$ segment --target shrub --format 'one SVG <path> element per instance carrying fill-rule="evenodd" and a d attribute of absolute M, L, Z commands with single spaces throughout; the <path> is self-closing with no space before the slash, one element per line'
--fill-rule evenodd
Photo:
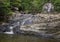
<path fill-rule="evenodd" d="M 1 1 L 0 2 L 0 21 L 5 21 L 10 14 L 11 10 L 10 9 L 10 4 L 9 0 L 3 0 Z"/>

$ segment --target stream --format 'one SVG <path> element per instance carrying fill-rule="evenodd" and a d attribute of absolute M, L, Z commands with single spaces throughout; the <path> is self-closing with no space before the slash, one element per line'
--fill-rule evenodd
<path fill-rule="evenodd" d="M 10 35 L 4 34 L 0 34 L 0 42 L 60 42 L 60 40 L 54 39 L 46 39 L 33 36 L 23 35 Z"/>

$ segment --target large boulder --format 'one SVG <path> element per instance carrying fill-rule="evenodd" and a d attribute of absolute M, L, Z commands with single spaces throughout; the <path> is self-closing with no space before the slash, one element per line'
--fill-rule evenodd
<path fill-rule="evenodd" d="M 56 36 L 58 35 L 56 35 L 55 34 L 55 33 L 60 31 L 60 25 L 59 27 L 60 20 L 60 16 L 59 18 L 60 14 L 56 15 L 52 14 L 53 15 L 43 14 L 39 14 L 41 15 L 38 14 L 36 15 L 34 15 L 24 19 L 22 23 L 20 24 L 22 24 L 20 28 L 20 30 L 27 31 L 28 32 L 29 31 L 36 32 L 44 34 L 49 34 L 47 35 L 51 34 L 54 35 L 53 37 Z M 28 21 L 29 24 L 27 24 Z M 60 35 L 59 33 L 58 36 L 59 35 Z"/>

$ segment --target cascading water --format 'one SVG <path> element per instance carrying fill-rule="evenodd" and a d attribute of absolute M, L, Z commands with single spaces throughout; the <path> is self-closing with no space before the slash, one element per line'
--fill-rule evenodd
<path fill-rule="evenodd" d="M 10 30 L 9 32 L 3 32 L 6 34 L 14 34 L 13 31 L 13 27 L 11 25 Z"/>
<path fill-rule="evenodd" d="M 44 4 L 43 8 L 43 12 L 49 13 L 53 12 L 54 8 L 53 4 L 51 3 L 47 3 L 45 4 Z"/>
<path fill-rule="evenodd" d="M 14 34 L 15 30 L 14 32 L 13 30 L 15 27 L 20 25 L 20 22 L 16 22 L 18 23 L 12 24 L 14 25 L 9 27 L 10 31 L 3 32 L 6 34 Z"/>
<path fill-rule="evenodd" d="M 53 18 L 54 16 L 51 15 L 52 19 L 49 19 L 51 17 L 47 15 L 46 16 L 41 14 L 41 13 L 40 16 L 39 15 L 37 16 L 37 15 L 31 15 L 31 14 L 23 14 L 20 16 L 19 19 L 17 19 L 15 20 L 15 19 L 13 19 L 13 22 L 11 21 L 11 23 L 9 23 L 8 27 L 10 31 L 6 31 L 4 32 L 5 34 L 14 34 L 16 33 L 19 34 L 19 33 L 26 34 L 28 33 L 28 34 L 33 34 L 38 36 L 41 36 L 46 38 L 47 37 L 47 38 L 53 37 L 53 39 L 55 34 L 53 34 L 55 32 L 55 28 L 54 27 L 57 26 L 57 25 L 59 22 L 58 23 L 53 23 L 52 21 L 53 21 L 53 19 L 55 19 L 55 18 Z M 47 26 L 47 23 L 48 23 L 48 26 Z M 53 31 L 51 29 L 54 29 Z M 57 29 L 57 30 L 59 30 Z M 27 31 L 25 32 L 25 31 Z M 26 33 L 26 32 L 28 32 Z M 56 17 L 57 17 L 57 16 Z M 49 20 L 49 21 L 48 21 Z M 51 21 L 50 20 L 51 20 Z M 49 21 L 50 21 L 50 22 Z M 49 22 L 49 23 L 48 22 Z"/>
<path fill-rule="evenodd" d="M 29 17 L 23 20 L 23 21 L 21 25 L 28 24 L 32 24 L 32 19 L 31 21 L 32 16 L 30 17 Z"/>

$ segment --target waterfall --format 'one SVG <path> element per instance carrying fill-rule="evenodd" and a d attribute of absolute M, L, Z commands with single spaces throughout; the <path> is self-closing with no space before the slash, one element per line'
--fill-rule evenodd
<path fill-rule="evenodd" d="M 10 31 L 8 32 L 3 32 L 6 34 L 14 34 L 15 30 L 13 33 L 13 28 L 15 28 L 15 27 L 20 25 L 20 22 L 15 23 L 13 26 L 11 26 L 9 27 Z"/>
<path fill-rule="evenodd" d="M 14 34 L 12 25 L 10 28 L 10 31 L 8 32 L 3 32 L 6 34 Z"/>
<path fill-rule="evenodd" d="M 51 3 L 48 3 L 47 10 L 49 13 L 51 11 L 52 5 Z"/>
<path fill-rule="evenodd" d="M 48 3 L 44 4 L 43 8 L 43 12 L 45 12 L 49 13 L 53 11 L 54 9 L 54 7 L 52 3 Z"/>
<path fill-rule="evenodd" d="M 24 25 L 26 22 L 27 21 L 29 20 L 29 24 L 33 21 L 31 19 L 32 17 L 33 16 L 29 17 L 23 20 L 22 24 L 20 25 Z"/>

